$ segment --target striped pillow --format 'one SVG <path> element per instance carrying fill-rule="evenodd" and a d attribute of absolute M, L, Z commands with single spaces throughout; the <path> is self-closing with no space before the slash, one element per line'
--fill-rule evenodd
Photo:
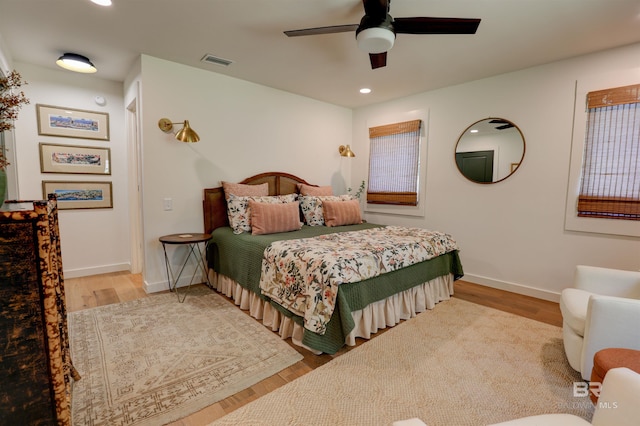
<path fill-rule="evenodd" d="M 272 204 L 249 200 L 251 223 L 251 231 L 253 235 L 259 235 L 299 230 L 301 227 L 299 212 L 299 203 L 298 201 L 281 204 Z"/>
<path fill-rule="evenodd" d="M 277 204 L 281 204 L 294 202 L 297 198 L 297 194 L 290 194 L 278 196 L 244 197 L 238 197 L 230 193 L 227 208 L 229 222 L 234 234 L 239 234 L 245 232 L 251 232 L 251 216 L 249 202 L 250 200 L 262 203 Z"/>
<path fill-rule="evenodd" d="M 323 201 L 322 205 L 325 225 L 329 227 L 356 224 L 362 223 L 362 220 L 360 210 L 360 205 L 358 200 L 348 200 L 346 201 Z"/>
<path fill-rule="evenodd" d="M 300 195 L 307 196 L 333 196 L 333 191 L 331 186 L 312 186 L 304 184 L 298 184 L 298 188 Z"/>
<path fill-rule="evenodd" d="M 339 196 L 300 196 L 300 207 L 306 224 L 310 226 L 320 226 L 325 225 L 323 210 L 323 202 L 328 201 L 341 201 L 354 199 L 352 195 L 341 195 Z"/>

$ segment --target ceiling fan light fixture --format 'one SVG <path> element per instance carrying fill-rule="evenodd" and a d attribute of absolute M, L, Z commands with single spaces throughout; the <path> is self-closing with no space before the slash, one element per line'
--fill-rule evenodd
<path fill-rule="evenodd" d="M 357 33 L 356 38 L 359 49 L 370 54 L 374 54 L 386 52 L 393 47 L 395 39 L 395 33 L 391 30 L 387 28 L 375 27 L 365 29 Z"/>
<path fill-rule="evenodd" d="M 65 53 L 64 55 L 60 56 L 56 62 L 57 65 L 65 69 L 76 72 L 85 73 L 93 73 L 97 72 L 97 68 L 93 64 L 87 57 L 78 54 L 72 53 Z"/>

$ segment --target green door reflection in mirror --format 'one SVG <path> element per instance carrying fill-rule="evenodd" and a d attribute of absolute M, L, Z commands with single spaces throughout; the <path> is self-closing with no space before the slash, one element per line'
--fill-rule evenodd
<path fill-rule="evenodd" d="M 525 141 L 521 131 L 513 122 L 503 118 L 487 118 L 476 122 L 466 128 L 459 138 L 456 145 L 455 156 L 456 165 L 461 173 L 469 180 L 478 183 L 494 183 L 502 181 L 512 175 L 522 163 L 525 151 Z"/>

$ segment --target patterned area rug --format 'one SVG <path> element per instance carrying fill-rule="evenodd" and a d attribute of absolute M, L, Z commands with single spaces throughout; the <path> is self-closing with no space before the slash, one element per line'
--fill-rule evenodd
<path fill-rule="evenodd" d="M 573 397 L 573 382 L 581 381 L 580 375 L 570 368 L 564 355 L 560 328 L 453 298 L 440 304 L 433 310 L 422 313 L 334 360 L 215 421 L 211 425 L 367 425 L 389 425 L 398 420 L 418 418 L 430 426 L 447 425 L 483 425 L 541 413 L 573 413 L 590 421 L 594 409 L 588 397 Z"/>
<path fill-rule="evenodd" d="M 74 425 L 161 425 L 184 417 L 250 386 L 301 360 L 302 356 L 276 335 L 215 293 L 201 285 L 191 289 L 184 303 L 179 303 L 175 294 L 163 294 L 123 303 L 69 313 L 70 341 L 74 365 L 83 378 L 73 384 L 72 404 Z"/>

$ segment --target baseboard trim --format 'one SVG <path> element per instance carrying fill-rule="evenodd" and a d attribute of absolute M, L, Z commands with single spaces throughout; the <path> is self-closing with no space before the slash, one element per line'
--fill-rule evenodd
<path fill-rule="evenodd" d="M 154 293 L 169 290 L 168 282 L 165 280 L 157 282 L 150 283 L 144 280 L 143 287 L 146 293 Z M 189 285 L 191 280 L 191 275 L 185 277 L 181 277 L 178 281 L 177 287 L 180 288 L 185 287 Z M 195 279 L 191 285 L 201 284 L 205 282 L 205 278 Z"/>
<path fill-rule="evenodd" d="M 131 263 L 122 263 L 120 264 L 104 265 L 86 268 L 72 269 L 63 269 L 64 277 L 67 278 L 75 278 L 96 275 L 104 274 L 114 272 L 127 271 L 131 271 Z"/>
<path fill-rule="evenodd" d="M 144 281 L 143 286 L 144 291 L 149 294 L 150 293 L 154 293 L 168 290 L 168 286 L 166 281 L 161 282 L 151 283 Z"/>
<path fill-rule="evenodd" d="M 462 280 L 481 285 L 531 297 L 558 303 L 560 299 L 560 293 L 550 291 L 519 284 L 499 280 L 477 275 L 464 273 L 465 274 Z"/>

